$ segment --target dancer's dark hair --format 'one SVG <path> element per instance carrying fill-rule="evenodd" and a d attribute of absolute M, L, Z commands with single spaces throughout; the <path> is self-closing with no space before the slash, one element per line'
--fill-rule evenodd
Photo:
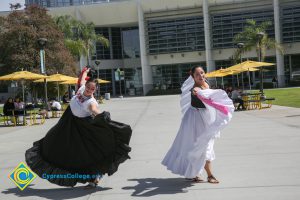
<path fill-rule="evenodd" d="M 89 78 L 86 82 L 86 84 L 90 82 L 96 83 L 97 85 L 97 79 L 93 77 L 89 77 Z"/>
<path fill-rule="evenodd" d="M 205 71 L 203 67 L 198 65 L 194 66 L 193 66 L 190 71 L 190 74 L 193 78 L 194 77 L 194 73 L 197 68 L 201 68 L 204 72 Z M 209 85 L 210 85 L 209 81 L 205 78 L 205 82 Z"/>
<path fill-rule="evenodd" d="M 201 68 L 204 72 L 204 68 L 198 65 L 194 66 L 193 66 L 190 71 L 190 74 L 193 78 L 195 76 L 193 75 L 196 69 L 199 68 Z"/>

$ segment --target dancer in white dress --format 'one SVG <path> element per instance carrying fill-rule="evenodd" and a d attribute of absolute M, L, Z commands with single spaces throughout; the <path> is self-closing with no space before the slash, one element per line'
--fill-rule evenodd
<path fill-rule="evenodd" d="M 202 173 L 204 168 L 206 171 L 208 176 L 207 180 L 211 183 L 219 183 L 219 181 L 213 176 L 211 168 L 211 161 L 215 159 L 215 156 L 213 148 L 214 143 L 214 139 L 220 135 L 220 130 L 226 126 L 232 117 L 232 115 L 234 108 L 232 101 L 223 90 L 215 90 L 209 89 L 209 85 L 205 82 L 205 73 L 202 67 L 197 66 L 192 68 L 191 75 L 184 83 L 182 87 L 181 102 L 180 101 L 183 117 L 179 130 L 171 148 L 170 148 L 162 162 L 167 168 L 169 170 L 176 174 L 181 175 L 196 182 L 200 182 L 204 180 L 198 175 Z"/>

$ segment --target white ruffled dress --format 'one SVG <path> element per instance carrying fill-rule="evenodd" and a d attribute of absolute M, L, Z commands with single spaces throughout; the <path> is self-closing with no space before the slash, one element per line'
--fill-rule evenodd
<path fill-rule="evenodd" d="M 190 76 L 184 83 L 181 89 L 182 91 L 180 102 L 183 116 L 179 130 L 173 143 L 162 162 L 171 172 L 188 178 L 193 178 L 202 173 L 206 160 L 213 160 L 215 157 L 213 149 L 214 139 L 220 135 L 220 130 L 226 126 L 232 117 L 232 113 L 234 112 L 234 107 L 232 101 L 228 96 L 225 91 L 217 89 L 217 90 L 208 89 L 199 91 L 197 97 L 202 100 L 206 108 L 195 108 L 191 106 L 191 94 L 190 90 L 194 85 L 194 79 Z"/>

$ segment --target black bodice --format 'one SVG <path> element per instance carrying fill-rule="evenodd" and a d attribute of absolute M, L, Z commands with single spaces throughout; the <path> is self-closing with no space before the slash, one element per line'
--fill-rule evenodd
<path fill-rule="evenodd" d="M 196 108 L 206 108 L 206 107 L 203 103 L 197 96 L 193 95 L 192 91 L 191 94 L 191 105 Z"/>

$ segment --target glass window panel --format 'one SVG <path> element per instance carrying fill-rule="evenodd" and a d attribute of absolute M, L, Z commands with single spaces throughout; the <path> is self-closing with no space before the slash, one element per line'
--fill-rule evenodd
<path fill-rule="evenodd" d="M 204 50 L 205 45 L 204 42 L 204 33 L 203 20 L 202 16 L 194 16 L 190 17 L 183 17 L 175 19 L 147 20 L 148 33 L 147 44 L 148 53 L 151 54 L 163 53 L 180 52 L 196 50 Z M 154 28 L 154 24 L 158 24 L 159 22 L 160 28 Z M 190 47 L 187 46 L 188 41 L 192 41 L 190 40 L 194 41 L 189 43 Z M 153 37 L 152 35 L 157 35 L 157 37 Z M 160 44 L 155 46 L 151 44 Z"/>
<path fill-rule="evenodd" d="M 140 49 L 139 36 L 139 32 L 138 27 L 134 27 L 132 28 L 122 29 L 123 52 L 124 58 L 139 58 L 140 56 Z M 152 44 L 156 44 L 157 41 L 155 39 L 153 43 Z M 153 47 L 151 48 L 158 46 L 156 45 L 150 45 Z M 154 37 L 152 38 L 156 38 L 158 37 Z"/>
<path fill-rule="evenodd" d="M 283 7 L 282 10 L 282 30 L 283 42 L 299 42 L 300 40 L 300 34 L 299 30 L 300 26 L 300 14 L 299 9 L 300 11 L 300 5 L 294 5 L 296 6 L 288 7 Z"/>
<path fill-rule="evenodd" d="M 260 11 L 235 12 L 234 13 L 226 14 L 216 14 L 211 16 L 211 20 L 213 33 L 212 38 L 213 43 L 213 47 L 214 49 L 221 48 L 229 48 L 234 47 L 233 40 L 234 36 L 238 33 L 242 31 L 246 24 L 246 20 L 249 19 L 253 19 L 257 21 L 257 23 L 260 23 L 264 21 L 268 20 L 272 22 L 274 21 L 273 16 L 273 11 L 271 10 L 262 10 Z M 275 25 L 271 26 L 267 32 L 269 36 L 274 38 L 274 26 Z"/>

